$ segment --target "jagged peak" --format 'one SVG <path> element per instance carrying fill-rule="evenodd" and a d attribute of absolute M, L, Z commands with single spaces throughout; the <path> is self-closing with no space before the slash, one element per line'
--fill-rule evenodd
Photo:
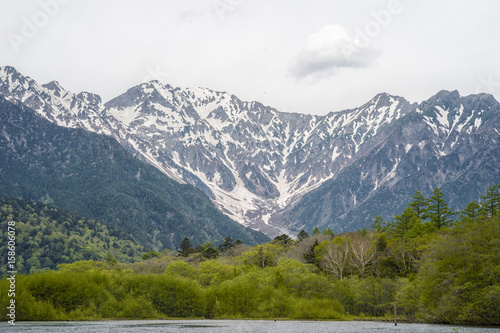
<path fill-rule="evenodd" d="M 139 103 L 144 101 L 149 98 L 156 90 L 156 93 L 165 98 L 166 95 L 172 93 L 173 90 L 175 90 L 172 86 L 168 84 L 164 85 L 158 80 L 152 80 L 150 81 L 141 83 L 128 89 L 126 92 L 108 101 L 104 105 L 107 107 L 116 107 L 120 108 L 122 103 L 128 104 L 131 102 L 135 103 Z"/>
<path fill-rule="evenodd" d="M 444 105 L 452 103 L 452 104 L 457 101 L 459 101 L 461 97 L 459 92 L 456 90 L 450 91 L 446 90 L 442 90 L 430 98 L 426 101 L 425 102 L 437 105 Z"/>
<path fill-rule="evenodd" d="M 90 105 L 97 105 L 102 104 L 102 100 L 100 96 L 96 94 L 84 91 L 77 94 L 77 97 L 82 100 L 86 103 Z"/>
<path fill-rule="evenodd" d="M 399 96 L 392 95 L 387 93 L 379 93 L 366 103 L 361 106 L 357 108 L 341 111 L 341 113 L 348 113 L 355 112 L 361 110 L 379 110 L 384 107 L 388 107 L 392 105 L 397 101 L 400 104 L 409 104 L 411 103 L 404 98 Z M 338 112 L 333 112 L 328 115 L 337 113 Z"/>
<path fill-rule="evenodd" d="M 474 101 L 480 101 L 489 103 L 494 104 L 500 104 L 500 103 L 492 94 L 488 93 L 476 93 L 478 94 L 473 94 L 461 97 L 465 100 Z"/>
<path fill-rule="evenodd" d="M 55 80 L 54 80 L 42 85 L 45 88 L 54 91 L 64 91 L 65 89 L 61 86 L 59 82 Z"/>
<path fill-rule="evenodd" d="M 5 81 L 7 77 L 8 77 L 12 78 L 9 80 L 17 80 L 21 82 L 21 84 L 25 83 L 28 77 L 23 76 L 22 74 L 13 67 L 11 66 L 1 66 L 0 69 L 0 81 Z"/>
<path fill-rule="evenodd" d="M 0 66 L 0 72 L 13 73 L 19 73 L 14 67 L 7 65 L 5 66 Z"/>
<path fill-rule="evenodd" d="M 371 101 L 373 103 L 377 104 L 377 106 L 379 106 L 391 104 L 395 101 L 401 101 L 408 102 L 405 98 L 387 93 L 383 92 L 385 93 L 380 93 L 375 96 Z"/>

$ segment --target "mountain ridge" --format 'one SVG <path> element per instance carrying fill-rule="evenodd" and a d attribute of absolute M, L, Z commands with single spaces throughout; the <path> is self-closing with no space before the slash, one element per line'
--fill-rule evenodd
<path fill-rule="evenodd" d="M 91 132 L 84 129 L 63 127 L 49 121 L 19 102 L 12 103 L 0 95 L 0 194 L 36 201 L 42 198 L 50 198 L 54 205 L 125 231 L 145 247 L 162 250 L 166 247 L 174 251 L 186 236 L 195 244 L 201 244 L 207 241 L 218 242 L 229 236 L 252 245 L 268 240 L 265 235 L 246 228 L 222 214 L 202 192 L 189 184 L 179 184 L 152 166 L 138 160 L 127 151 L 112 137 Z"/>
<path fill-rule="evenodd" d="M 280 112 L 256 101 L 246 102 L 226 92 L 219 92 L 204 88 L 178 88 L 155 81 L 139 84 L 105 103 L 91 103 L 78 99 L 79 94 L 65 93 L 66 103 L 54 101 L 53 94 L 43 99 L 43 92 L 36 88 L 30 99 L 22 91 L 12 91 L 1 73 L 0 78 L 0 92 L 31 106 L 48 119 L 65 127 L 78 127 L 115 137 L 125 147 L 141 159 L 153 165 L 177 181 L 193 184 L 206 193 L 220 209 L 238 222 L 271 235 L 286 231 L 294 224 L 287 213 L 302 200 L 307 193 L 311 193 L 346 170 L 356 165 L 362 157 L 369 165 L 375 163 L 372 146 L 391 144 L 384 132 L 390 132 L 401 121 L 410 121 L 415 128 L 406 127 L 401 135 L 418 139 L 413 133 L 416 127 L 427 134 L 416 142 L 401 142 L 401 150 L 410 155 L 411 149 L 421 158 L 432 160 L 446 155 L 467 144 L 465 134 L 459 135 L 464 128 L 473 136 L 486 120 L 497 117 L 499 112 L 488 112 L 488 106 L 497 110 L 498 103 L 493 96 L 485 94 L 461 97 L 458 92 L 441 91 L 422 103 L 411 103 L 402 97 L 381 93 L 360 107 L 318 116 Z M 385 161 L 371 189 L 377 191 L 380 184 L 391 183 L 398 166 L 394 161 Z M 478 111 L 470 109 L 469 102 L 475 98 L 481 101 L 472 106 L 486 109 Z M 436 187 L 446 183 L 445 178 L 433 176 Z M 342 212 L 332 219 L 348 216 L 348 212 Z M 336 223 L 322 221 L 323 225 L 332 225 Z M 354 208 L 358 201 L 354 199 L 354 205 L 345 205 Z M 368 217 L 361 224 L 367 224 Z"/>

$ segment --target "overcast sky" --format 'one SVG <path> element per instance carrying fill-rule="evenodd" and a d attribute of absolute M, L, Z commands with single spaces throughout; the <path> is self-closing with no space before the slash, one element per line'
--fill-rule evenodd
<path fill-rule="evenodd" d="M 87 91 L 97 93 L 106 101 L 124 92 L 130 87 L 152 79 L 180 87 L 204 87 L 233 94 L 246 101 L 256 100 L 282 111 L 324 115 L 329 112 L 361 106 L 379 92 L 402 96 L 414 103 L 427 99 L 442 89 L 457 90 L 464 96 L 478 92 L 489 92 L 500 101 L 500 1 L 496 0 L 317 0 L 143 0 L 139 1 L 123 0 L 40 0 L 34 1 L 0 0 L 0 66 L 10 65 L 41 83 L 57 80 L 65 88 L 74 92 Z"/>

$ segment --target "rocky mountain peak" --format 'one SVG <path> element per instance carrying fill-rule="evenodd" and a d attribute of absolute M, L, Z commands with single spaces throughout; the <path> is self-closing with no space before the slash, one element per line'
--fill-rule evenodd
<path fill-rule="evenodd" d="M 176 88 L 153 81 L 140 84 L 102 105 L 98 96 L 88 93 L 73 94 L 69 92 L 56 94 L 51 86 L 41 86 L 29 78 L 27 86 L 6 78 L 7 68 L 0 73 L 0 94 L 20 101 L 53 122 L 66 127 L 78 127 L 112 136 L 138 156 L 178 181 L 192 184 L 200 188 L 228 215 L 239 222 L 272 235 L 308 224 L 308 218 L 320 225 L 352 223 L 356 210 L 384 195 L 393 207 L 399 207 L 397 201 L 390 201 L 391 193 L 405 193 L 409 198 L 420 183 L 427 187 L 459 182 L 465 184 L 474 177 L 458 181 L 457 175 L 476 170 L 470 158 L 479 151 L 487 151 L 491 159 L 498 158 L 477 139 L 481 135 L 489 140 L 498 140 L 497 124 L 500 112 L 499 102 L 485 94 L 462 97 L 455 91 L 442 91 L 418 105 L 382 92 L 360 107 L 320 116 L 284 113 L 258 102 L 246 102 L 233 95 L 204 88 Z M 315 199 L 323 205 L 309 204 L 316 207 L 319 215 L 313 218 L 307 208 L 299 208 L 315 193 L 326 193 Z M 363 221 L 373 218 L 367 209 Z M 403 187 L 404 179 L 412 180 L 407 187 Z M 449 167 L 452 159 L 459 169 Z"/>
<path fill-rule="evenodd" d="M 102 100 L 100 96 L 96 94 L 88 92 L 80 92 L 76 97 L 81 100 L 83 101 L 90 106 L 98 108 L 101 108 L 102 104 Z"/>
<path fill-rule="evenodd" d="M 65 91 L 66 91 L 59 83 L 59 82 L 54 80 L 41 86 L 43 87 L 51 91 L 52 91 L 53 94 L 58 97 L 62 97 L 63 96 Z"/>

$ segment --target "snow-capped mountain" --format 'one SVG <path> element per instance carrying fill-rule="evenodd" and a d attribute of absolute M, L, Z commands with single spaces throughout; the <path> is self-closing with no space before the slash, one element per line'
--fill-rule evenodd
<path fill-rule="evenodd" d="M 500 183 L 500 105 L 491 95 L 483 94 L 462 97 L 456 92 L 441 91 L 433 97 L 417 106 L 410 112 L 388 126 L 378 135 L 362 146 L 351 163 L 317 189 L 303 196 L 299 203 L 288 207 L 274 219 L 294 229 L 309 228 L 316 226 L 327 226 L 337 231 L 351 230 L 370 225 L 370 221 L 378 214 L 388 219 L 396 213 L 401 213 L 417 190 L 429 197 L 435 187 L 441 187 L 452 207 L 462 210 L 469 201 L 477 200 L 482 191 L 493 185 Z"/>
<path fill-rule="evenodd" d="M 341 113 L 333 113 L 325 117 L 282 113 L 256 102 L 244 102 L 232 95 L 199 88 L 182 90 L 153 81 L 135 87 L 105 104 L 106 119 L 111 123 L 119 138 L 128 143 L 146 159 L 160 165 L 178 178 L 204 189 L 223 211 L 239 221 L 264 231 L 274 214 L 332 177 L 348 163 L 364 142 L 373 136 L 383 127 L 410 110 L 410 104 L 402 99 L 382 94 L 359 109 Z"/>
<path fill-rule="evenodd" d="M 23 76 L 12 67 L 7 66 L 5 67 L 0 67 L 0 94 L 4 96 L 10 101 L 18 101 L 31 108 L 44 117 L 60 126 L 76 128 L 82 128 L 102 134 L 112 135 L 109 127 L 101 117 L 100 114 L 104 107 L 99 96 L 88 92 L 82 92 L 77 94 L 64 90 L 57 81 L 52 81 L 44 85 L 41 85 L 28 77 Z"/>
<path fill-rule="evenodd" d="M 487 94 L 462 98 L 455 92 L 442 92 L 420 105 L 412 104 L 400 97 L 380 94 L 359 108 L 318 116 L 284 113 L 256 102 L 245 102 L 232 95 L 203 88 L 177 88 L 154 81 L 141 84 L 104 104 L 97 95 L 86 93 L 75 94 L 64 90 L 56 81 L 42 86 L 9 66 L 0 69 L 0 94 L 34 109 L 46 118 L 62 126 L 80 128 L 112 136 L 140 158 L 155 166 L 176 180 L 197 185 L 227 214 L 239 222 L 272 235 L 284 229 L 308 227 L 313 223 L 341 230 L 347 225 L 364 224 L 375 216 L 365 209 L 366 218 L 361 220 L 355 212 L 382 193 L 391 193 L 405 172 L 420 174 L 424 179 L 414 180 L 428 186 L 443 186 L 451 181 L 440 168 L 429 170 L 427 175 L 419 173 L 433 163 L 457 155 L 461 163 L 469 158 L 474 150 L 485 151 L 476 139 L 484 132 L 488 140 L 498 140 L 499 103 Z M 348 178 L 357 167 L 360 172 L 359 177 Z M 332 203 L 322 199 L 334 198 L 337 194 L 339 200 Z M 473 170 L 471 166 L 462 165 L 463 170 Z M 358 224 L 350 220 L 356 214 Z M 493 181 L 500 182 L 497 172 Z M 314 193 L 322 193 L 322 197 L 316 198 Z M 313 213 L 306 207 L 315 207 Z"/>

